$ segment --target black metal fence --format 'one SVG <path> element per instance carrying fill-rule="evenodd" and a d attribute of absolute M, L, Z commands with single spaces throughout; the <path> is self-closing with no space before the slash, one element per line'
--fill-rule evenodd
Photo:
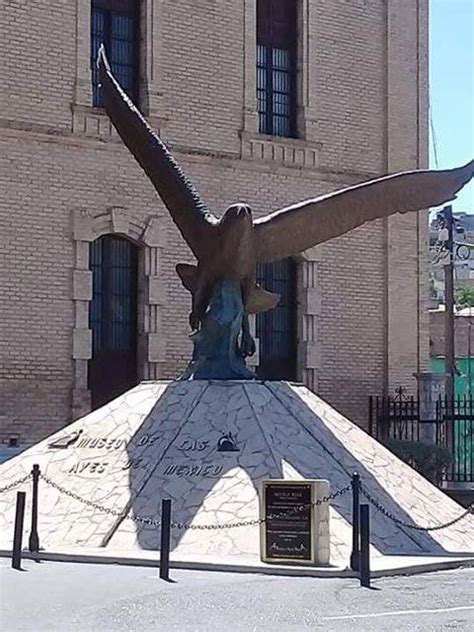
<path fill-rule="evenodd" d="M 394 397 L 389 396 L 385 397 L 371 397 L 369 399 L 369 433 L 380 441 L 384 442 L 390 439 L 394 439 L 410 441 L 419 441 L 419 402 L 413 396 L 408 398 Z"/>
<path fill-rule="evenodd" d="M 450 400 L 441 397 L 436 403 L 433 419 L 420 419 L 420 401 L 413 397 L 405 397 L 400 394 L 394 397 L 369 397 L 369 433 L 383 443 L 393 440 L 415 442 L 423 441 L 423 433 L 422 428 L 426 424 L 433 428 L 432 435 L 437 445 L 447 449 L 451 454 L 452 462 L 443 473 L 443 482 L 474 483 L 474 398 L 464 396 Z"/>
<path fill-rule="evenodd" d="M 447 480 L 458 482 L 474 482 L 474 398 L 463 397 L 450 401 L 444 399 L 437 402 L 437 443 L 449 449 L 454 462 L 447 472 Z"/>

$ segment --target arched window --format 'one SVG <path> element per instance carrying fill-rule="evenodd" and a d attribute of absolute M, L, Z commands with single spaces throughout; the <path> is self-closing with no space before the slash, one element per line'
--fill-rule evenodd
<path fill-rule="evenodd" d="M 280 302 L 274 309 L 257 315 L 256 334 L 259 340 L 260 356 L 260 362 L 256 373 L 261 379 L 280 380 L 295 380 L 297 355 L 296 340 L 296 263 L 290 259 L 281 261 L 269 264 L 260 264 L 257 268 L 257 282 L 265 289 L 280 295 Z"/>
<path fill-rule="evenodd" d="M 137 370 L 137 270 L 138 248 L 130 241 L 122 237 L 107 235 L 92 242 L 90 248 L 90 268 L 93 274 L 93 296 L 90 303 L 89 318 L 89 325 L 92 331 L 92 358 L 89 363 L 88 379 L 93 409 L 104 404 L 136 384 L 138 379 Z"/>

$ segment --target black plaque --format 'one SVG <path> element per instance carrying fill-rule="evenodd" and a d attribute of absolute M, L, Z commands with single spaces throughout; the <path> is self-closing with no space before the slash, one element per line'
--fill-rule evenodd
<path fill-rule="evenodd" d="M 312 498 L 312 483 L 281 481 L 263 481 L 263 505 L 265 521 L 263 525 L 263 549 L 262 554 L 263 560 L 269 562 L 273 561 L 302 562 L 310 563 L 314 561 L 313 539 L 313 514 L 311 506 Z"/>

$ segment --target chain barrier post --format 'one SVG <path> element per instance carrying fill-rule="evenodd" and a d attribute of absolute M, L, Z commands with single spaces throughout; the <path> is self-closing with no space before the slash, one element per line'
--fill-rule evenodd
<path fill-rule="evenodd" d="M 34 464 L 31 472 L 33 481 L 32 490 L 32 499 L 31 522 L 31 529 L 29 537 L 29 548 L 30 552 L 39 552 L 38 520 L 38 490 L 40 474 L 40 469 L 38 464 Z"/>
<path fill-rule="evenodd" d="M 12 569 L 21 570 L 22 548 L 22 541 L 24 521 L 24 515 L 26 492 L 17 492 L 16 511 L 15 515 L 14 534 L 12 556 Z"/>
<path fill-rule="evenodd" d="M 360 533 L 361 537 L 360 560 L 360 585 L 364 587 L 370 588 L 371 573 L 370 572 L 370 521 L 369 504 L 360 504 Z"/>
<path fill-rule="evenodd" d="M 159 577 L 169 582 L 169 563 L 170 543 L 171 521 L 171 499 L 162 499 L 161 522 L 161 532 L 160 555 L 160 562 Z"/>
<path fill-rule="evenodd" d="M 351 483 L 352 489 L 352 550 L 350 558 L 350 566 L 353 571 L 359 571 L 360 553 L 360 476 L 356 471 L 352 477 Z"/>

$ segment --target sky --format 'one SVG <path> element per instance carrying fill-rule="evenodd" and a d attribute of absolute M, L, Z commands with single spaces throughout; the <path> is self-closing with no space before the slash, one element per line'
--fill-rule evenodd
<path fill-rule="evenodd" d="M 430 147 L 430 168 L 450 168 L 464 164 L 474 158 L 474 0 L 430 0 L 430 60 L 430 112 L 431 118 Z M 454 212 L 464 211 L 474 214 L 474 183 L 472 180 L 459 194 L 452 204 Z M 434 146 L 436 146 L 437 164 L 435 158 Z"/>

